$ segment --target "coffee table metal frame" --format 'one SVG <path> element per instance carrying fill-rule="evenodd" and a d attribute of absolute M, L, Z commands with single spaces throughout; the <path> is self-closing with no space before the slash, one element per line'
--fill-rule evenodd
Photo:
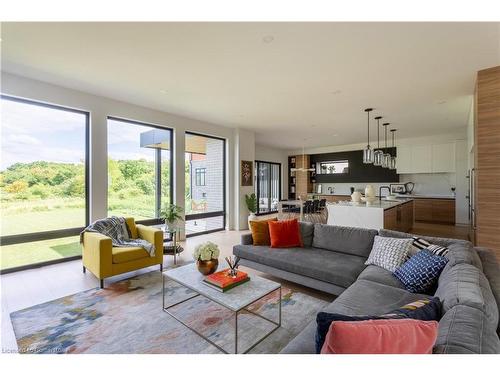
<path fill-rule="evenodd" d="M 247 353 L 274 332 L 281 326 L 282 316 L 282 309 L 281 305 L 282 301 L 282 296 L 281 285 L 278 286 L 264 295 L 258 298 L 246 305 L 236 310 L 224 304 L 214 300 L 209 296 L 199 291 L 194 289 L 190 286 L 177 280 L 171 279 L 173 281 L 193 291 L 196 294 L 178 302 L 166 306 L 165 301 L 165 279 L 169 277 L 162 273 L 162 291 L 163 311 L 165 312 L 196 334 L 210 343 L 224 353 L 229 354 L 233 353 L 227 351 L 204 335 L 187 324 L 169 310 L 171 308 L 179 305 L 200 296 L 202 296 L 219 305 L 233 312 L 234 314 L 234 354 L 243 354 Z M 243 352 L 242 353 L 238 353 L 238 316 L 242 310 L 265 320 L 273 324 L 275 327 Z M 249 306 L 261 299 L 266 297 L 271 294 L 276 292 L 279 289 L 279 300 L 278 309 L 279 311 L 278 322 L 276 322 L 255 312 L 248 309 Z"/>

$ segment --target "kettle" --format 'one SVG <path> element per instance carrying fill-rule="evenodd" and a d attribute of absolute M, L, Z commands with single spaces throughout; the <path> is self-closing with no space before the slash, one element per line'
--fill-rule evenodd
<path fill-rule="evenodd" d="M 405 193 L 408 194 L 412 194 L 413 188 L 414 190 L 414 185 L 416 185 L 412 182 L 408 182 L 404 184 L 405 188 Z"/>

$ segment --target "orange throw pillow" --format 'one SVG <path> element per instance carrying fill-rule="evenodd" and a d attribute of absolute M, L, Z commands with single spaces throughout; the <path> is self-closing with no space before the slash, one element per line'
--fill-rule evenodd
<path fill-rule="evenodd" d="M 252 237 L 254 247 L 255 246 L 270 246 L 270 236 L 268 222 L 277 220 L 277 218 L 273 218 L 273 219 L 257 221 L 250 221 L 250 226 Z"/>
<path fill-rule="evenodd" d="M 269 227 L 270 239 L 272 248 L 302 247 L 303 246 L 300 233 L 300 228 L 297 219 L 292 220 L 278 221 L 271 221 L 268 223 Z"/>

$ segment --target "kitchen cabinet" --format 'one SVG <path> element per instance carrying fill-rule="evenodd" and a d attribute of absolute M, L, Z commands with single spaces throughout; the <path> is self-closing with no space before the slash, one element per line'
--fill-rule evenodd
<path fill-rule="evenodd" d="M 415 220 L 417 221 L 434 223 L 455 224 L 455 199 L 416 198 L 414 199 L 415 205 Z"/>
<path fill-rule="evenodd" d="M 414 218 L 414 201 L 410 201 L 384 211 L 384 229 L 386 229 L 404 232 L 409 232 L 413 228 Z"/>
<path fill-rule="evenodd" d="M 398 146 L 397 151 L 397 174 L 428 173 L 444 173 L 455 172 L 455 143 L 440 143 L 442 144 Z"/>
<path fill-rule="evenodd" d="M 448 143 L 446 144 L 440 144 L 432 145 L 432 173 L 438 173 L 455 172 L 455 143 Z"/>
<path fill-rule="evenodd" d="M 318 195 L 314 194 L 314 197 L 317 199 L 326 199 L 327 202 L 331 202 L 332 203 L 342 201 L 350 201 L 351 199 L 352 198 L 348 195 Z"/>

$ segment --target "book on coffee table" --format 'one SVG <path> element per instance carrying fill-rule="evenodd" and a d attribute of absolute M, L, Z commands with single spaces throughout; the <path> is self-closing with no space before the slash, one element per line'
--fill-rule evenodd
<path fill-rule="evenodd" d="M 204 284 L 217 290 L 224 292 L 229 290 L 250 280 L 248 274 L 242 271 L 238 271 L 235 277 L 229 275 L 230 269 L 226 269 L 207 276 L 206 276 L 203 281 Z"/>

